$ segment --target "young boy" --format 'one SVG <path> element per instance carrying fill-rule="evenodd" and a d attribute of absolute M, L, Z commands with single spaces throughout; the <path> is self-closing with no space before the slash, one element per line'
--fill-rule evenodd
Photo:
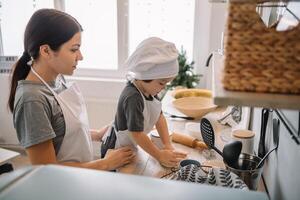
<path fill-rule="evenodd" d="M 175 151 L 170 141 L 166 120 L 161 111 L 161 103 L 156 95 L 177 75 L 179 69 L 177 59 L 178 53 L 174 44 L 155 37 L 144 40 L 140 43 L 134 52 L 125 63 L 125 67 L 129 70 L 127 74 L 128 83 L 121 93 L 118 103 L 117 111 L 114 122 L 111 128 L 107 133 L 101 147 L 101 156 L 104 157 L 108 149 L 121 148 L 119 147 L 130 146 L 136 150 L 136 144 L 159 161 L 163 165 L 169 167 L 177 166 L 178 162 L 184 158 L 186 154 Z M 158 149 L 152 142 L 147 135 L 152 129 L 155 126 L 164 145 L 164 149 Z"/>

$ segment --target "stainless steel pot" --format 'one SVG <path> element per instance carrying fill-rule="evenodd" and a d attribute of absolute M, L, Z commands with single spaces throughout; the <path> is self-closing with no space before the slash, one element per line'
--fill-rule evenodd
<path fill-rule="evenodd" d="M 232 166 L 229 166 L 225 163 L 227 169 L 232 172 L 239 176 L 251 190 L 257 190 L 258 183 L 261 177 L 262 172 L 263 168 L 263 164 L 262 163 L 261 167 L 256 169 L 257 164 L 260 162 L 261 158 L 257 157 L 258 156 L 242 153 L 241 153 L 239 157 L 239 159 L 237 163 Z"/>

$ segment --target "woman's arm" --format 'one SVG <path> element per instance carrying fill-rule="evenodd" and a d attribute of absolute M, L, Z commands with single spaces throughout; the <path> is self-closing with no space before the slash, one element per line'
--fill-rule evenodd
<path fill-rule="evenodd" d="M 161 115 L 160 113 L 160 116 L 156 124 L 156 128 L 159 134 L 165 149 L 172 149 L 170 150 L 174 149 L 172 145 L 171 145 L 168 129 L 167 123 L 165 118 L 162 113 Z"/>
<path fill-rule="evenodd" d="M 130 148 L 126 147 L 115 150 L 109 151 L 105 157 L 105 158 L 92 161 L 88 162 L 58 162 L 56 157 L 54 148 L 52 140 L 48 140 L 44 142 L 25 149 L 32 165 L 36 165 L 45 164 L 57 164 L 67 166 L 79 167 L 84 168 L 103 170 L 113 170 L 131 162 L 135 155 Z"/>

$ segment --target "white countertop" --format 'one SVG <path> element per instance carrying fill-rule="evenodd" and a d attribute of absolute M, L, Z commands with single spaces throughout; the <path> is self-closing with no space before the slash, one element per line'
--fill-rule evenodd
<path fill-rule="evenodd" d="M 7 163 L 8 161 L 14 158 L 19 155 L 21 155 L 17 152 L 13 152 L 15 151 L 8 150 L 1 148 L 0 149 L 0 165 Z"/>

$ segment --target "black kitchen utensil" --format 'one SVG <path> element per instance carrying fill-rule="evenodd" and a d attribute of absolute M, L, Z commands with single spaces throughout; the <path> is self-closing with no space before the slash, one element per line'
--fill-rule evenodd
<path fill-rule="evenodd" d="M 265 153 L 266 155 L 265 144 L 265 137 L 267 125 L 269 114 L 269 109 L 263 108 L 262 111 L 261 121 L 261 125 L 260 138 L 258 148 L 258 156 L 260 157 L 264 157 Z"/>
<path fill-rule="evenodd" d="M 210 148 L 214 149 L 217 153 L 223 157 L 223 153 L 218 149 L 214 146 L 215 140 L 214 135 L 214 131 L 212 126 L 208 119 L 202 117 L 200 125 L 201 133 L 204 143 Z"/>
<path fill-rule="evenodd" d="M 258 164 L 257 163 L 256 169 L 261 167 L 261 166 L 264 162 L 264 161 L 268 156 L 268 155 L 278 148 L 277 146 L 271 150 L 266 154 L 265 155 Z"/>
<path fill-rule="evenodd" d="M 174 118 L 179 118 L 187 120 L 195 120 L 195 118 L 186 116 L 181 116 L 175 115 L 165 112 L 163 112 L 165 116 L 166 114 L 167 117 Z"/>
<path fill-rule="evenodd" d="M 273 152 L 273 151 L 278 149 L 279 141 L 279 129 L 280 121 L 277 119 L 273 119 L 273 142 L 275 145 L 276 146 L 272 149 L 266 154 L 265 155 L 258 164 L 257 163 L 256 169 L 261 167 L 265 160 L 269 155 L 269 154 Z"/>
<path fill-rule="evenodd" d="M 201 132 L 203 140 L 208 147 L 214 149 L 217 153 L 221 155 L 226 163 L 230 166 L 237 162 L 238 159 L 241 152 L 242 147 L 242 143 L 239 141 L 234 141 L 226 144 L 223 149 L 223 152 L 216 148 L 214 144 L 215 143 L 214 132 L 213 128 L 211 124 L 208 119 L 202 117 L 200 125 L 201 131 Z"/>
<path fill-rule="evenodd" d="M 242 142 L 238 141 L 235 141 L 228 143 L 224 146 L 223 151 L 223 155 L 224 163 L 225 161 L 228 165 L 232 167 L 238 160 L 241 152 L 242 146 Z"/>
<path fill-rule="evenodd" d="M 204 66 L 209 67 L 209 64 L 213 55 L 213 53 L 211 53 L 208 57 L 206 61 L 206 65 Z"/>

